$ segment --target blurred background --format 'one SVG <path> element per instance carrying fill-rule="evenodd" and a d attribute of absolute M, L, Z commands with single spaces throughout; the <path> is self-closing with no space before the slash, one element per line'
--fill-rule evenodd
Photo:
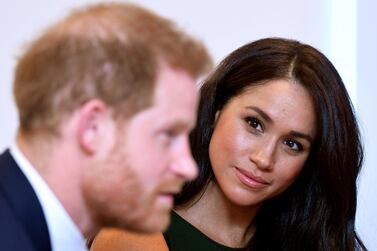
<path fill-rule="evenodd" d="M 330 58 L 342 76 L 354 104 L 362 131 L 365 148 L 364 168 L 358 182 L 359 187 L 358 206 L 356 223 L 358 232 L 370 251 L 377 251 L 377 111 L 377 78 L 375 73 L 377 66 L 377 1 L 367 0 L 290 0 L 280 1 L 266 0 L 262 1 L 244 0 L 227 1 L 223 0 L 209 0 L 205 1 L 193 0 L 174 1 L 168 0 L 133 0 L 134 3 L 140 4 L 176 21 L 180 26 L 203 41 L 209 49 L 216 63 L 232 51 L 245 43 L 264 37 L 276 36 L 296 39 L 314 46 Z M 13 70 L 18 58 L 29 41 L 35 38 L 50 24 L 68 14 L 71 9 L 85 4 L 99 2 L 91 0 L 67 0 L 63 1 L 43 0 L 1 0 L 0 17 L 0 113 L 2 118 L 0 122 L 0 151 L 2 151 L 13 141 L 18 122 L 12 95 Z"/>

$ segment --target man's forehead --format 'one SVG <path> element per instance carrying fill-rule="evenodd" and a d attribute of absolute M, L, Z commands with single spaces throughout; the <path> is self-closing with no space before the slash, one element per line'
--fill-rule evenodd
<path fill-rule="evenodd" d="M 191 128 L 196 121 L 196 106 L 191 106 L 187 107 L 187 106 L 183 108 L 179 106 L 155 105 L 146 112 L 150 115 L 147 115 L 152 122 L 157 126 L 173 126 L 179 128 Z"/>
<path fill-rule="evenodd" d="M 165 99 L 168 95 L 176 93 L 181 92 L 182 94 L 189 91 L 197 90 L 196 85 L 195 79 L 186 71 L 181 69 L 174 68 L 167 66 L 161 66 L 158 72 L 156 81 L 155 86 L 155 98 L 158 99 L 158 98 Z M 174 95 L 170 98 L 181 98 L 178 96 Z M 191 93 L 186 93 L 189 94 Z"/>

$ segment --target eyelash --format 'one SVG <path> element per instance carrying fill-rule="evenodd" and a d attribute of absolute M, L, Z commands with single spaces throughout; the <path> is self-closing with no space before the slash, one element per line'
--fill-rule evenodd
<path fill-rule="evenodd" d="M 301 152 L 303 149 L 303 145 L 296 141 L 297 140 L 288 139 L 284 141 L 284 144 L 288 146 L 290 149 L 291 150 L 297 152 Z M 295 148 L 289 145 L 291 145 L 294 144 L 296 145 L 296 148 Z"/>
<path fill-rule="evenodd" d="M 176 134 L 176 132 L 174 130 L 168 129 L 164 131 L 165 136 L 170 137 L 168 138 L 173 138 Z"/>
<path fill-rule="evenodd" d="M 158 134 L 160 138 L 165 145 L 169 145 L 173 142 L 177 135 L 177 132 L 174 130 L 170 129 L 166 129 L 159 132 L 159 134 Z"/>
<path fill-rule="evenodd" d="M 254 117 L 246 117 L 245 120 L 246 122 L 251 128 L 260 132 L 263 132 L 264 128 L 263 123 L 258 119 Z M 260 129 L 258 129 L 258 126 L 260 126 Z"/>
<path fill-rule="evenodd" d="M 264 130 L 264 126 L 262 122 L 257 118 L 253 117 L 246 117 L 245 120 L 249 127 L 250 127 L 254 130 L 256 130 L 259 132 L 263 132 Z M 304 149 L 303 145 L 295 140 L 291 139 L 286 139 L 288 140 L 284 140 L 284 144 L 291 150 L 295 152 L 300 152 Z M 257 128 L 260 126 L 260 129 Z M 291 146 L 294 145 L 296 146 Z"/>

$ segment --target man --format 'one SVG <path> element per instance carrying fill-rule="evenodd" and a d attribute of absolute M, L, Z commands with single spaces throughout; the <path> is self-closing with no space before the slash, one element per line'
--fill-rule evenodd
<path fill-rule="evenodd" d="M 49 29 L 30 45 L 16 66 L 14 86 L 14 94 L 19 113 L 20 124 L 15 143 L 0 156 L 0 250 L 85 250 L 84 238 L 93 235 L 104 225 L 144 232 L 154 232 L 164 230 L 168 224 L 174 194 L 179 192 L 183 183 L 194 178 L 197 172 L 188 146 L 188 134 L 196 121 L 197 93 L 194 81 L 211 67 L 210 57 L 202 45 L 176 28 L 171 22 L 133 4 L 97 4 L 77 11 Z"/>

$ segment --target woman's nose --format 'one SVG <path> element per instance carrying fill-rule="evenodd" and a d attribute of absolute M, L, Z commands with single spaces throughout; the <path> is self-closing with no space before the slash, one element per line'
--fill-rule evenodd
<path fill-rule="evenodd" d="M 259 169 L 267 171 L 267 170 L 271 170 L 273 165 L 273 158 L 275 146 L 276 145 L 272 142 L 264 142 L 266 143 L 262 145 L 264 146 L 258 146 L 257 149 L 253 149 L 251 153 L 249 158 Z"/>

